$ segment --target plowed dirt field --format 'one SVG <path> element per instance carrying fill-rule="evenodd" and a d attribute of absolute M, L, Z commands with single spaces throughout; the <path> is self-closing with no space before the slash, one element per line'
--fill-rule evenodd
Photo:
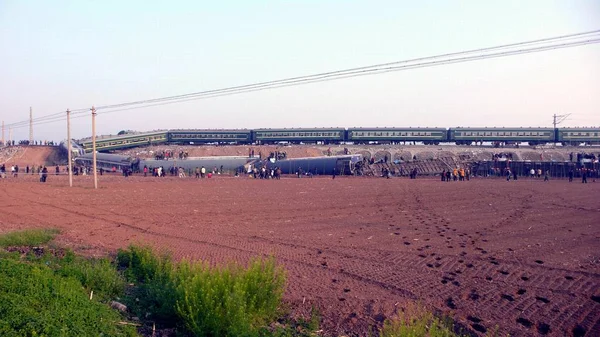
<path fill-rule="evenodd" d="M 91 177 L 75 177 L 75 187 L 69 189 L 66 176 L 49 176 L 47 184 L 37 183 L 37 176 L 22 176 L 0 180 L 0 232 L 31 227 L 56 227 L 62 230 L 59 241 L 87 254 L 103 254 L 135 242 L 147 243 L 173 251 L 176 256 L 203 259 L 216 263 L 234 260 L 242 263 L 259 254 L 274 254 L 288 271 L 287 302 L 295 315 L 307 315 L 314 305 L 321 310 L 324 332 L 329 335 L 365 335 L 369 329 L 413 302 L 447 313 L 478 335 L 497 328 L 500 335 L 510 334 L 516 336 L 543 335 L 561 336 L 582 333 L 592 336 L 600 336 L 600 182 L 585 184 L 555 180 L 546 183 L 536 179 L 512 181 L 476 179 L 466 182 L 442 182 L 431 179 L 329 178 L 285 178 L 279 181 L 223 177 L 199 180 L 194 179 L 106 176 L 100 177 L 98 190 L 93 190 Z"/>

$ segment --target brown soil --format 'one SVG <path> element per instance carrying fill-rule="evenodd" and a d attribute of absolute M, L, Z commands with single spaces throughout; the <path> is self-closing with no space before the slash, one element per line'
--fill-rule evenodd
<path fill-rule="evenodd" d="M 59 162 L 59 155 L 57 147 L 43 146 L 19 146 L 5 149 L 1 151 L 11 153 L 8 155 L 0 156 L 0 164 L 4 163 L 8 166 L 17 164 L 20 168 L 20 172 L 25 171 L 25 166 L 53 165 L 57 162 Z"/>
<path fill-rule="evenodd" d="M 66 176 L 51 176 L 46 184 L 38 183 L 36 175 L 0 180 L 0 190 L 5 198 L 0 207 L 0 231 L 34 227 L 56 227 L 62 230 L 59 241 L 87 254 L 103 254 L 135 242 L 148 243 L 171 250 L 178 256 L 204 259 L 216 263 L 233 260 L 243 262 L 256 255 L 273 253 L 288 271 L 287 301 L 294 315 L 308 315 L 313 305 L 321 309 L 324 331 L 330 335 L 365 335 L 369 329 L 416 301 L 427 307 L 447 313 L 477 333 L 498 329 L 499 335 L 570 335 L 584 331 L 590 336 L 600 336 L 600 201 L 600 183 L 582 184 L 556 180 L 546 183 L 536 179 L 513 181 L 479 179 L 461 183 L 443 183 L 433 179 L 321 178 L 306 179 L 284 178 L 278 182 L 224 177 L 196 181 L 192 179 L 101 176 L 98 190 L 93 190 L 91 177 L 75 177 L 75 188 L 68 188 Z"/>

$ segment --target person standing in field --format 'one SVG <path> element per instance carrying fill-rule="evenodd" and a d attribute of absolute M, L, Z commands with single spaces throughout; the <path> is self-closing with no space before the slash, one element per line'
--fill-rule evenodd
<path fill-rule="evenodd" d="M 573 181 L 574 173 L 572 169 L 568 172 L 568 176 L 569 180 L 567 181 L 571 182 Z"/>
<path fill-rule="evenodd" d="M 549 174 L 550 174 L 549 170 L 546 170 L 545 173 L 544 177 L 544 181 L 549 181 Z"/>

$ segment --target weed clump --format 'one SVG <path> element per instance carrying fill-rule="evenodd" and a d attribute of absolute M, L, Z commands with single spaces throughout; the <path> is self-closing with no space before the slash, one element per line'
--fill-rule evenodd
<path fill-rule="evenodd" d="M 12 246 L 36 246 L 48 243 L 60 232 L 55 229 L 29 229 L 27 230 L 12 232 L 0 236 L 0 248 L 4 248 Z"/>
<path fill-rule="evenodd" d="M 123 319 L 119 313 L 97 300 L 90 300 L 89 295 L 79 280 L 74 277 L 60 275 L 43 263 L 33 263 L 9 257 L 0 259 L 0 336 L 7 336 L 138 336 L 133 327 L 119 324 Z"/>
<path fill-rule="evenodd" d="M 173 263 L 169 255 L 157 255 L 148 247 L 131 246 L 128 250 L 123 250 L 118 253 L 119 265 L 129 269 L 125 273 L 133 280 L 139 282 L 137 295 L 141 308 L 158 321 L 176 323 L 193 335 L 220 336 L 254 336 L 259 334 L 277 315 L 283 294 L 285 282 L 285 274 L 282 268 L 277 266 L 273 258 L 265 259 L 253 259 L 246 268 L 236 264 L 231 264 L 221 267 L 212 267 L 208 263 L 185 261 Z"/>
<path fill-rule="evenodd" d="M 462 335 L 455 332 L 453 321 L 447 317 L 436 317 L 433 314 L 422 309 L 417 308 L 408 313 L 402 313 L 391 319 L 387 319 L 384 323 L 383 327 L 380 331 L 380 337 L 418 337 L 422 336 L 437 337 L 460 337 Z"/>

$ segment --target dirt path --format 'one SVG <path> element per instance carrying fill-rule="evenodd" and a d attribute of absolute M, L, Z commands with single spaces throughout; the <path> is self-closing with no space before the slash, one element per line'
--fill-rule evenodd
<path fill-rule="evenodd" d="M 66 188 L 66 177 L 50 176 L 47 184 L 41 185 L 34 176 L 0 180 L 0 231 L 31 227 L 57 227 L 63 229 L 60 241 L 91 254 L 104 253 L 135 242 L 149 243 L 172 250 L 179 257 L 201 258 L 216 263 L 232 260 L 243 262 L 258 254 L 274 254 L 287 269 L 289 278 L 286 299 L 296 315 L 308 314 L 314 304 L 322 310 L 324 330 L 331 334 L 364 335 L 369 328 L 415 300 L 450 314 L 461 323 L 478 332 L 491 331 L 497 324 L 501 335 L 572 335 L 574 329 L 600 336 L 600 202 L 598 198 L 600 183 L 583 184 L 558 181 L 521 180 L 508 182 L 501 180 L 474 180 L 462 183 L 442 183 L 436 180 L 338 178 L 288 179 L 268 181 L 220 177 L 198 181 L 191 179 L 101 177 L 98 191 L 91 190 L 91 177 L 75 177 L 75 189 Z"/>

